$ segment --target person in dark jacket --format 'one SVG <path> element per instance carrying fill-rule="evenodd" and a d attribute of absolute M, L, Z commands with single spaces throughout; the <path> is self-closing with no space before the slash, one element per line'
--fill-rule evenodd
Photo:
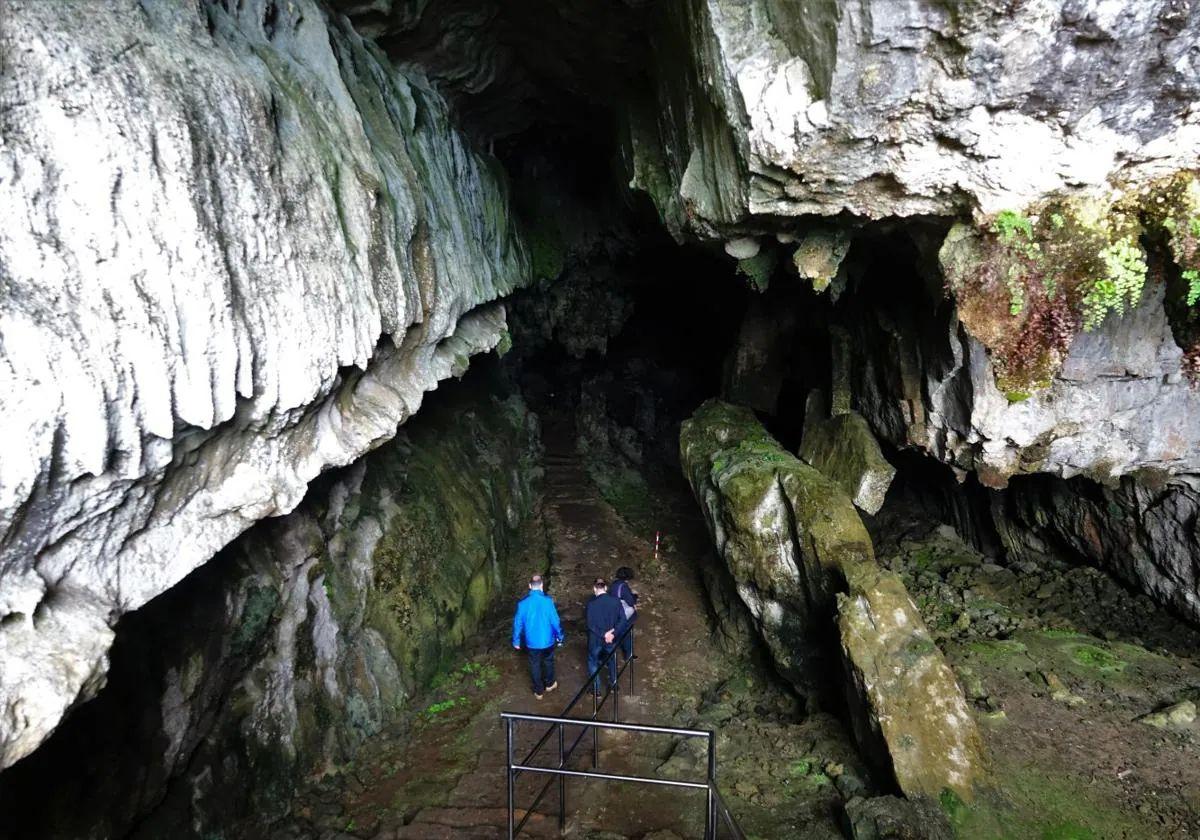
<path fill-rule="evenodd" d="M 632 568 L 622 566 L 616 571 L 613 582 L 609 588 L 609 592 L 621 601 L 627 621 L 632 622 L 636 616 L 638 594 L 631 589 L 629 583 L 635 577 Z M 629 633 L 620 641 L 619 646 L 626 660 L 633 658 L 633 634 Z"/>
<path fill-rule="evenodd" d="M 556 689 L 554 654 L 556 645 L 560 645 L 564 638 L 558 613 L 553 600 L 543 592 L 543 578 L 536 574 L 531 577 L 529 584 L 529 594 L 518 603 L 513 623 L 512 644 L 515 649 L 525 648 L 528 655 L 533 695 L 540 701 L 545 693 Z"/>
<path fill-rule="evenodd" d="M 607 592 L 607 581 L 598 577 L 593 584 L 593 597 L 587 602 L 585 610 L 585 619 L 588 630 L 588 668 L 589 674 L 597 670 L 603 657 L 615 649 L 616 640 L 623 634 L 627 626 L 627 621 L 623 607 L 619 599 Z M 609 686 L 616 685 L 618 671 L 616 657 L 608 659 Z M 596 693 L 600 693 L 599 675 L 597 675 L 593 688 Z"/>

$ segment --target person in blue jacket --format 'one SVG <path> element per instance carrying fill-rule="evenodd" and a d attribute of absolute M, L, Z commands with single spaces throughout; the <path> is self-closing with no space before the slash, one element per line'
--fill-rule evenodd
<path fill-rule="evenodd" d="M 585 609 L 585 619 L 588 630 L 588 668 L 589 674 L 596 671 L 604 655 L 613 652 L 617 641 L 625 631 L 628 623 L 621 601 L 607 592 L 607 582 L 602 578 L 596 578 L 593 587 L 593 596 L 587 603 Z M 616 685 L 618 671 L 616 657 L 608 659 L 609 685 Z M 601 693 L 598 673 L 593 687 L 594 693 Z"/>
<path fill-rule="evenodd" d="M 558 613 L 553 600 L 543 592 L 543 576 L 535 574 L 530 578 L 528 595 L 518 602 L 513 624 L 512 642 L 514 649 L 520 650 L 523 646 L 528 656 L 533 694 L 536 699 L 541 700 L 546 692 L 555 690 L 558 684 L 555 678 L 554 665 L 555 646 L 562 643 L 564 638 Z"/>

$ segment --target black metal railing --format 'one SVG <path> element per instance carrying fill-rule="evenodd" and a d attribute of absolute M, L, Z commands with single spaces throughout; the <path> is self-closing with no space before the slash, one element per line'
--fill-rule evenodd
<path fill-rule="evenodd" d="M 507 712 L 500 715 L 505 724 L 506 736 L 507 837 L 511 840 L 520 832 L 555 781 L 558 785 L 558 829 L 564 831 L 566 819 L 566 781 L 569 777 L 658 785 L 706 791 L 705 840 L 718 840 L 723 826 L 727 836 L 736 840 L 746 839 L 720 794 L 716 782 L 715 736 L 711 730 L 699 730 L 618 722 L 621 677 L 627 668 L 630 675 L 629 691 L 632 696 L 634 687 L 633 656 L 627 659 L 618 671 L 617 678 L 600 696 L 594 689 L 595 683 L 619 648 L 625 636 L 629 635 L 631 655 L 636 652 L 633 646 L 634 626 L 632 622 L 561 713 L 557 716 Z M 601 729 L 705 739 L 707 750 L 707 776 L 701 782 L 600 772 L 598 768 L 599 755 L 598 736 Z M 520 821 L 516 822 L 515 791 L 516 781 L 521 773 L 542 774 L 549 776 Z M 514 752 L 516 725 L 522 721 L 548 724 L 546 731 L 521 762 L 516 762 Z M 589 730 L 592 735 L 592 771 L 571 769 L 566 765 Z M 556 732 L 559 751 L 556 766 L 534 765 L 531 761 Z M 591 692 L 593 699 L 592 715 L 586 719 L 567 716 L 585 694 Z M 613 700 L 611 721 L 599 720 L 600 712 L 610 696 Z M 569 726 L 580 727 L 580 732 L 570 746 L 566 746 L 565 728 Z"/>

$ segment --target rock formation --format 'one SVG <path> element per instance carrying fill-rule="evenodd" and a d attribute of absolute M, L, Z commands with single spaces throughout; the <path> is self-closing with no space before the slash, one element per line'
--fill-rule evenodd
<path fill-rule="evenodd" d="M 0 154 L 0 253 L 5 291 L 0 307 L 5 403 L 0 425 L 6 444 L 0 492 L 0 767 L 28 753 L 52 730 L 65 710 L 99 690 L 115 620 L 170 587 L 255 521 L 292 510 L 319 471 L 348 463 L 389 438 L 439 380 L 463 371 L 471 354 L 495 346 L 504 328 L 504 310 L 491 303 L 521 283 L 528 264 L 505 211 L 505 192 L 491 170 L 451 127 L 443 102 L 415 71 L 399 72 L 371 45 L 312 1 L 241 3 L 82 3 L 63 6 L 35 1 L 9 3 L 0 19 L 2 131 Z"/>
<path fill-rule="evenodd" d="M 505 397 L 474 372 L 467 382 L 442 387 L 394 439 L 351 466 L 321 478 L 295 512 L 255 526 L 181 584 L 121 623 L 106 691 L 77 711 L 35 753 L 6 772 L 0 792 L 5 837 L 251 836 L 289 811 L 293 789 L 302 779 L 344 766 L 361 744 L 394 727 L 415 693 L 446 669 L 464 639 L 476 630 L 534 498 L 540 452 L 536 419 L 515 395 Z M 64 767 L 78 764 L 86 769 L 64 774 Z"/>
<path fill-rule="evenodd" d="M 692 0 L 658 7 L 654 102 L 630 111 L 635 183 L 651 195 L 668 225 L 678 232 L 733 238 L 732 231 L 779 230 L 788 218 L 847 213 L 869 219 L 998 211 L 1026 206 L 1053 192 L 1105 187 L 1114 175 L 1129 181 L 1193 167 L 1200 152 L 1200 115 L 1190 106 L 1200 95 L 1195 48 L 1200 31 L 1200 10 L 1165 0 L 1123 5 L 1090 0 L 1059 0 L 1018 6 L 997 2 L 860 3 L 820 0 L 800 10 L 779 0 Z"/>
<path fill-rule="evenodd" d="M 728 566 L 740 595 L 782 675 L 802 690 L 812 692 L 829 662 L 829 627 L 836 613 L 840 646 L 850 678 L 850 716 L 861 744 L 871 754 L 880 754 L 905 794 L 937 796 L 946 787 L 969 796 L 980 762 L 978 735 L 959 686 L 898 577 L 875 564 L 871 541 L 851 501 L 834 482 L 785 451 L 764 431 L 750 410 L 711 400 L 683 425 L 680 442 L 681 461 L 710 527 L 718 552 Z"/>

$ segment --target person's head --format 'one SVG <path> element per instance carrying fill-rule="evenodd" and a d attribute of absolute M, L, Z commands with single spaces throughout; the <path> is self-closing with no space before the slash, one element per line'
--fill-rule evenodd
<path fill-rule="evenodd" d="M 607 590 L 607 582 L 601 578 L 596 578 L 593 583 L 593 590 L 596 595 L 604 594 Z"/>
<path fill-rule="evenodd" d="M 529 583 L 529 590 L 542 591 L 544 584 L 542 576 L 539 574 L 535 574 L 531 576 Z"/>
<path fill-rule="evenodd" d="M 621 581 L 629 581 L 634 579 L 634 571 L 629 567 L 623 566 L 618 568 L 615 574 L 615 579 Z"/>

